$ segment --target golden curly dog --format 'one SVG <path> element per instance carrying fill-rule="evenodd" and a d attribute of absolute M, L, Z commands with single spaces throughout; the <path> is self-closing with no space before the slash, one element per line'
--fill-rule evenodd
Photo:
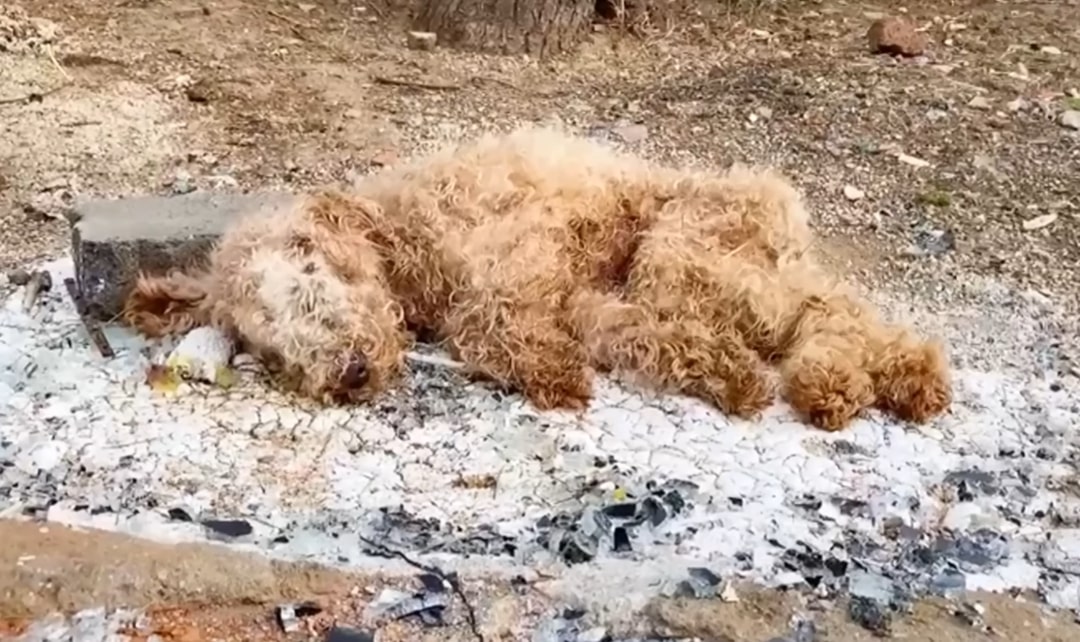
<path fill-rule="evenodd" d="M 826 430 L 842 429 L 865 407 L 876 406 L 907 420 L 924 421 L 944 411 L 952 401 L 948 368 L 941 346 L 885 321 L 852 291 L 827 277 L 811 257 L 809 220 L 797 191 L 777 174 L 737 167 L 719 174 L 667 168 L 554 129 L 526 128 L 507 135 L 490 135 L 365 179 L 350 193 L 316 192 L 288 216 L 245 218 L 224 235 L 205 270 L 139 277 L 126 303 L 125 320 L 147 335 L 158 336 L 210 323 L 227 330 L 298 392 L 330 402 L 364 401 L 387 387 L 402 370 L 404 352 L 417 333 L 433 334 L 476 374 L 520 390 L 539 408 L 581 408 L 590 400 L 594 370 L 629 373 L 651 385 L 704 398 L 728 413 L 751 418 L 771 403 L 774 395 L 769 364 L 778 364 L 782 394 L 805 419 Z"/>

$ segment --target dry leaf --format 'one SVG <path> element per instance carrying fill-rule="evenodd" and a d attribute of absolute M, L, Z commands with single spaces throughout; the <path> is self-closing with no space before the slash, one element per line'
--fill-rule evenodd
<path fill-rule="evenodd" d="M 1058 219 L 1058 213 L 1050 213 L 1027 220 L 1022 223 L 1023 229 L 1027 231 L 1035 231 L 1050 226 Z"/>
<path fill-rule="evenodd" d="M 179 377 L 169 368 L 163 365 L 157 364 L 153 364 L 148 369 L 146 378 L 146 382 L 153 391 L 165 394 L 174 394 L 178 391 L 180 383 Z"/>

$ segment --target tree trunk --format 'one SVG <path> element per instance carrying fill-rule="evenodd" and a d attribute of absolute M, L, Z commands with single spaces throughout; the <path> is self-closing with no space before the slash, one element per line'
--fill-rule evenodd
<path fill-rule="evenodd" d="M 424 0 L 414 24 L 414 29 L 437 33 L 439 43 L 452 47 L 478 52 L 508 54 L 527 54 L 538 57 L 572 51 L 588 34 L 596 9 L 596 0 Z"/>

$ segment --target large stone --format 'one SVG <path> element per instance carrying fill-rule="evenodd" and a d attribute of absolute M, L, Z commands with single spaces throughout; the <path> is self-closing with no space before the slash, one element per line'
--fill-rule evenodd
<path fill-rule="evenodd" d="M 230 224 L 246 215 L 267 215 L 288 210 L 295 205 L 298 196 L 281 192 L 242 194 L 196 192 L 185 195 L 168 197 L 147 196 L 114 200 L 94 200 L 75 205 L 72 239 L 76 278 L 80 294 L 85 300 L 89 315 L 104 321 L 116 319 L 121 310 L 128 288 L 138 274 L 143 272 L 157 274 L 204 264 L 215 242 Z"/>
<path fill-rule="evenodd" d="M 880 53 L 912 57 L 924 54 L 927 44 L 927 38 L 921 33 L 906 19 L 898 16 L 894 16 L 877 20 L 872 24 L 867 33 L 868 44 L 871 52 L 876 54 Z"/>

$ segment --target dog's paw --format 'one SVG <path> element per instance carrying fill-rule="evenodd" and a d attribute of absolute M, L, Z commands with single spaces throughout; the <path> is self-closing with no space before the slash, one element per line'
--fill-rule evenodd
<path fill-rule="evenodd" d="M 790 364 L 785 368 L 785 395 L 794 409 L 818 428 L 829 431 L 836 431 L 845 428 L 865 408 L 874 403 L 874 387 L 869 374 L 849 363 L 838 361 L 801 361 Z"/>
<path fill-rule="evenodd" d="M 549 368 L 529 374 L 521 384 L 522 394 L 536 407 L 541 410 L 553 410 L 557 409 L 578 410 L 587 407 L 593 395 L 592 375 L 585 367 L 566 367 L 564 368 Z"/>
<path fill-rule="evenodd" d="M 528 400 L 539 410 L 580 410 L 587 407 L 592 397 L 592 388 L 591 383 L 586 377 L 579 380 L 565 377 L 557 381 L 550 381 L 543 383 L 533 382 L 524 386 L 523 393 Z"/>
<path fill-rule="evenodd" d="M 756 373 L 752 376 L 739 377 L 725 383 L 725 412 L 746 419 L 754 418 L 758 416 L 774 402 L 775 392 L 769 381 L 762 375 Z"/>
<path fill-rule="evenodd" d="M 947 363 L 940 348 L 934 344 L 926 344 L 915 347 L 906 347 L 887 354 L 879 371 L 875 373 L 876 405 L 903 420 L 922 423 L 942 413 L 951 405 L 952 395 Z"/>

